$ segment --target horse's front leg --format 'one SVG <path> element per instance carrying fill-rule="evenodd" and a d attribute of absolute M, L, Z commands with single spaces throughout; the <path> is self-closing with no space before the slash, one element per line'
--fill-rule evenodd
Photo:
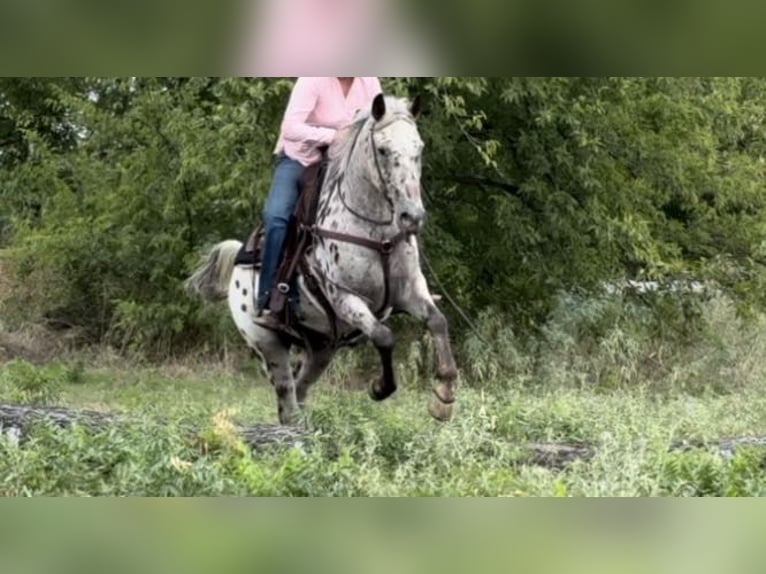
<path fill-rule="evenodd" d="M 381 360 L 382 370 L 382 375 L 379 381 L 372 382 L 369 393 L 372 399 L 378 401 L 384 400 L 395 392 L 397 388 L 392 358 L 395 339 L 391 330 L 377 319 L 364 301 L 355 295 L 345 293 L 337 295 L 333 305 L 337 314 L 338 318 L 355 328 L 363 332 L 371 340 L 378 351 Z"/>
<path fill-rule="evenodd" d="M 451 347 L 447 320 L 435 303 L 422 273 L 418 273 L 414 280 L 410 283 L 410 287 L 403 292 L 399 298 L 398 307 L 425 323 L 432 335 L 435 345 L 437 360 L 437 378 L 439 382 L 434 389 L 435 397 L 430 407 L 429 411 L 434 418 L 444 421 L 451 419 L 455 394 L 456 384 L 458 373 Z"/>

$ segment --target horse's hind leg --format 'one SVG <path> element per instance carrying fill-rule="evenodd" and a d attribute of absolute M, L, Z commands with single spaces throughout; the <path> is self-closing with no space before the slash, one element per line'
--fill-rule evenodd
<path fill-rule="evenodd" d="M 274 332 L 258 328 L 260 333 L 255 345 L 256 350 L 263 361 L 276 394 L 279 420 L 281 424 L 289 425 L 297 423 L 300 417 L 300 413 L 297 402 L 294 382 L 290 366 L 290 350 Z"/>
<path fill-rule="evenodd" d="M 335 353 L 334 348 L 308 348 L 306 351 L 306 356 L 300 367 L 295 381 L 297 404 L 304 409 L 308 392 L 310 388 L 322 375 L 330 363 Z"/>
<path fill-rule="evenodd" d="M 400 302 L 400 307 L 410 314 L 426 323 L 435 343 L 437 359 L 437 378 L 439 382 L 434 389 L 435 397 L 429 409 L 430 415 L 439 420 L 447 420 L 452 417 L 453 404 L 455 400 L 455 390 L 458 373 L 451 347 L 447 321 L 445 317 L 435 304 L 428 288 L 425 278 L 420 274 L 413 283 L 413 288 L 406 298 Z"/>
<path fill-rule="evenodd" d="M 381 358 L 382 374 L 380 380 L 372 384 L 369 392 L 372 400 L 380 401 L 385 399 L 395 392 L 397 388 L 392 360 L 394 344 L 394 335 L 389 328 L 378 321 L 365 302 L 358 297 L 350 294 L 345 294 L 340 296 L 334 305 L 337 314 L 339 318 L 353 327 L 360 330 L 373 342 Z"/>

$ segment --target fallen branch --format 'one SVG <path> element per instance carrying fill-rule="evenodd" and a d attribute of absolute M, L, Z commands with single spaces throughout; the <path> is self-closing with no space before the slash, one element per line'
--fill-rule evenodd
<path fill-rule="evenodd" d="M 110 426 L 129 423 L 131 419 L 112 413 L 88 410 L 77 410 L 59 407 L 40 407 L 0 404 L 0 433 L 7 433 L 21 439 L 31 425 L 44 420 L 63 428 L 77 424 L 97 430 Z M 588 461 L 598 452 L 596 446 L 582 443 L 528 443 L 522 447 L 526 455 L 524 461 L 532 464 L 553 469 L 561 469 L 577 460 Z M 307 445 L 311 439 L 310 431 L 297 427 L 284 426 L 275 424 L 255 424 L 244 426 L 240 425 L 235 427 L 245 443 L 255 450 L 268 446 L 293 446 L 298 444 Z M 766 448 L 766 436 L 750 436 L 748 437 L 729 437 L 713 441 L 687 440 L 679 441 L 670 445 L 669 451 L 686 451 L 703 448 L 713 448 L 718 450 L 722 456 L 731 457 L 738 447 L 757 447 Z M 185 427 L 191 436 L 199 434 L 200 428 L 189 425 Z"/>
<path fill-rule="evenodd" d="M 560 469 L 577 460 L 589 460 L 597 453 L 596 446 L 585 444 L 547 443 L 529 443 L 525 446 L 528 453 L 528 461 L 533 464 L 549 468 Z M 766 449 L 766 436 L 746 436 L 723 438 L 710 441 L 696 440 L 681 440 L 673 443 L 668 447 L 669 452 L 686 452 L 698 449 L 710 449 L 717 450 L 722 457 L 731 458 L 739 447 L 758 447 Z"/>
<path fill-rule="evenodd" d="M 548 468 L 557 469 L 561 469 L 565 467 L 576 460 L 588 460 L 593 457 L 596 451 L 592 445 L 578 444 L 546 443 L 529 443 L 524 447 L 528 452 L 528 460 L 533 464 Z"/>
<path fill-rule="evenodd" d="M 716 448 L 723 457 L 732 457 L 738 447 L 757 447 L 766 448 L 766 436 L 746 436 L 744 437 L 733 437 L 718 439 L 714 441 L 690 440 L 682 440 L 672 444 L 670 448 L 671 451 L 688 451 L 696 449 L 709 448 Z"/>
<path fill-rule="evenodd" d="M 36 423 L 46 421 L 64 429 L 76 424 L 97 430 L 110 426 L 129 423 L 131 419 L 112 413 L 88 410 L 77 410 L 60 407 L 38 407 L 0 404 L 0 431 L 22 438 L 30 426 Z M 276 444 L 293 445 L 306 442 L 311 435 L 304 429 L 273 424 L 256 424 L 235 427 L 245 443 L 254 449 Z M 190 435 L 198 435 L 202 429 L 189 425 L 184 425 Z"/>

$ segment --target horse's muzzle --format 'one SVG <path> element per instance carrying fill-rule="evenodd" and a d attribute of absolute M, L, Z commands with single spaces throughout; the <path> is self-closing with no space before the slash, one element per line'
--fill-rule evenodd
<path fill-rule="evenodd" d="M 399 219 L 399 226 L 402 231 L 416 233 L 422 229 L 425 223 L 426 218 L 426 214 L 425 210 L 422 209 L 418 210 L 412 210 L 401 213 Z"/>

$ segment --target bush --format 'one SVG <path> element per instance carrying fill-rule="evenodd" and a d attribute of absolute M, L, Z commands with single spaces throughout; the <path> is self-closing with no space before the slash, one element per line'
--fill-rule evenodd
<path fill-rule="evenodd" d="M 427 148 L 422 182 L 430 217 L 421 242 L 451 294 L 471 313 L 495 312 L 512 326 L 499 353 L 508 357 L 524 352 L 515 338 L 536 335 L 540 325 L 561 311 L 560 291 L 590 289 L 616 276 L 665 278 L 688 275 L 727 284 L 740 306 L 760 309 L 766 302 L 763 259 L 765 202 L 762 194 L 766 81 L 761 78 L 384 78 L 385 91 L 400 94 L 426 93 L 433 101 L 418 124 Z M 0 118 L 9 136 L 0 156 L 0 200 L 23 289 L 17 306 L 34 322 L 42 318 L 82 328 L 92 340 L 161 357 L 207 344 L 218 351 L 227 339 L 220 323 L 182 296 L 181 285 L 202 248 L 225 238 L 244 236 L 256 223 L 269 186 L 275 138 L 292 81 L 284 78 L 13 78 L 0 80 Z M 665 320 L 694 312 L 672 303 L 655 308 Z M 479 378 L 497 378 L 499 371 L 488 361 L 476 367 Z M 626 375 L 611 367 L 599 376 L 605 386 Z M 591 309 L 589 319 L 611 321 L 609 309 Z M 508 359 L 506 363 L 524 373 L 528 366 Z M 617 335 L 610 353 L 624 353 Z M 465 329 L 456 319 L 452 333 L 462 335 Z"/>
<path fill-rule="evenodd" d="M 693 296 L 663 295 L 644 297 L 640 300 L 616 295 L 562 295 L 545 323 L 540 327 L 538 336 L 519 339 L 499 313 L 484 313 L 479 323 L 482 340 L 470 334 L 459 349 L 467 377 L 486 388 L 507 388 L 511 385 L 534 389 L 589 388 L 603 391 L 644 386 L 659 392 L 681 391 L 696 394 L 712 391 L 720 393 L 745 388 L 766 378 L 766 366 L 758 358 L 766 354 L 766 318 L 760 315 L 749 318 L 740 316 L 732 300 L 720 294 L 703 300 Z"/>
<path fill-rule="evenodd" d="M 10 402 L 28 405 L 47 405 L 52 403 L 59 397 L 61 390 L 61 379 L 62 373 L 61 369 L 56 367 L 40 368 L 22 360 L 14 360 L 0 367 L 0 396 L 6 397 Z"/>
<path fill-rule="evenodd" d="M 746 496 L 762 496 L 766 491 L 766 474 L 763 469 L 766 462 L 763 450 L 757 449 L 740 448 L 729 460 L 719 454 L 706 451 L 695 451 L 687 453 L 674 453 L 667 456 L 663 463 L 661 486 L 663 494 L 674 496 L 713 496 L 717 497 Z"/>

